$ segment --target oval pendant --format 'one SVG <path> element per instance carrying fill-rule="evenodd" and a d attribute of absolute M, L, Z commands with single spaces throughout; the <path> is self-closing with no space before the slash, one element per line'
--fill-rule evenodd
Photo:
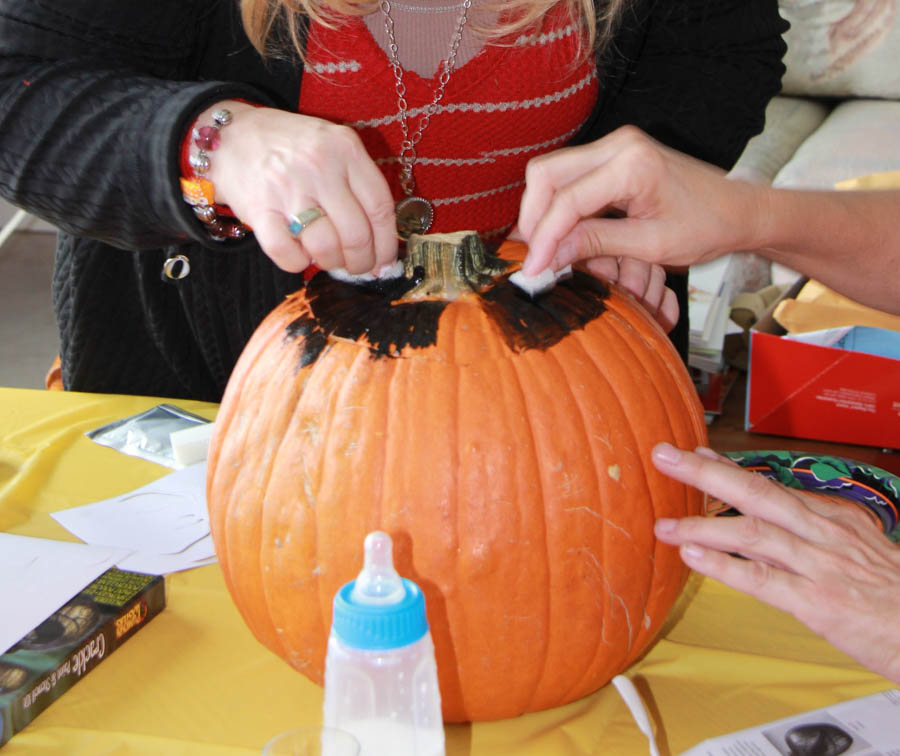
<path fill-rule="evenodd" d="M 162 275 L 163 280 L 175 281 L 185 278 L 190 272 L 190 262 L 188 257 L 182 254 L 177 254 L 166 259 L 163 264 Z"/>
<path fill-rule="evenodd" d="M 395 206 L 397 231 L 400 238 L 406 240 L 413 234 L 423 234 L 429 230 L 433 221 L 433 208 L 430 202 L 421 197 L 409 196 L 399 201 Z"/>

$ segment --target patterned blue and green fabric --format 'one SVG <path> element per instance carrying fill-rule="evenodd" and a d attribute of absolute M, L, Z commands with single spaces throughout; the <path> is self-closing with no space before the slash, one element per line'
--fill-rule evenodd
<path fill-rule="evenodd" d="M 885 532 L 892 541 L 900 543 L 900 478 L 880 468 L 835 456 L 810 454 L 792 451 L 743 451 L 730 452 L 725 455 L 746 469 L 763 474 L 789 487 L 845 497 L 867 508 L 877 516 Z"/>

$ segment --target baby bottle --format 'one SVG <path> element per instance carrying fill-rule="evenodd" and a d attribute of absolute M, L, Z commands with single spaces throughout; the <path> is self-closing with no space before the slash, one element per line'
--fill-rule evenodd
<path fill-rule="evenodd" d="M 367 535 L 364 544 L 364 565 L 356 580 L 346 584 L 335 594 L 325 670 L 324 725 L 350 732 L 361 743 L 361 756 L 444 756 L 444 734 L 434 649 L 426 618 L 424 595 L 414 582 L 400 577 L 394 568 L 390 535 L 376 530 Z"/>

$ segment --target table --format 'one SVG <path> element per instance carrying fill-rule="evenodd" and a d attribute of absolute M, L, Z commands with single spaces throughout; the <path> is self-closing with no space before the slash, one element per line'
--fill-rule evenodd
<path fill-rule="evenodd" d="M 216 564 L 167 576 L 168 608 L 45 711 L 3 749 L 3 756 L 66 754 L 204 754 L 228 756 L 255 754 L 273 734 L 300 724 L 320 721 L 322 691 L 256 642 L 231 603 Z M 889 681 L 865 669 L 787 615 L 716 583 L 694 576 L 655 646 L 627 672 L 644 696 L 653 717 L 664 756 L 675 756 L 706 738 L 893 687 Z M 49 516 L 51 512 L 117 495 L 145 484 L 169 472 L 164 468 L 95 444 L 83 435 L 88 430 L 153 407 L 160 399 L 0 388 L 0 531 L 65 540 L 75 539 Z M 564 707 L 507 721 L 446 727 L 448 756 L 517 755 L 647 754 L 647 744 L 611 685 Z M 728 443 L 730 448 L 771 448 L 768 439 L 735 435 L 729 414 L 712 427 L 712 444 Z M 182 408 L 213 419 L 217 406 L 193 401 L 177 401 Z M 826 445 L 836 455 L 849 450 L 835 445 Z M 774 448 L 788 448 L 784 438 Z"/>

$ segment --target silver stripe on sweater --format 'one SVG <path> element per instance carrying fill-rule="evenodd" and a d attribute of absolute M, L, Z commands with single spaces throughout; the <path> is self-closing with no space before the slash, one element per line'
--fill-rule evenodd
<path fill-rule="evenodd" d="M 418 163 L 446 167 L 460 167 L 490 164 L 496 162 L 498 158 L 516 156 L 535 152 L 564 143 L 570 139 L 579 130 L 580 126 L 558 137 L 535 144 L 507 148 L 486 152 L 475 158 L 439 158 L 419 157 Z M 376 160 L 377 165 L 388 165 L 400 162 L 396 156 L 383 157 Z"/>
<path fill-rule="evenodd" d="M 460 112 L 491 113 L 523 109 L 540 108 L 560 102 L 572 96 L 587 86 L 597 78 L 597 72 L 592 69 L 590 73 L 577 82 L 562 90 L 539 97 L 524 100 L 489 103 L 449 103 L 440 105 L 435 109 L 433 114 Z M 376 128 L 396 122 L 399 117 L 396 113 L 381 118 L 352 122 L 348 122 L 344 124 L 355 129 Z M 408 110 L 408 116 L 415 116 L 425 111 L 425 106 Z"/>

